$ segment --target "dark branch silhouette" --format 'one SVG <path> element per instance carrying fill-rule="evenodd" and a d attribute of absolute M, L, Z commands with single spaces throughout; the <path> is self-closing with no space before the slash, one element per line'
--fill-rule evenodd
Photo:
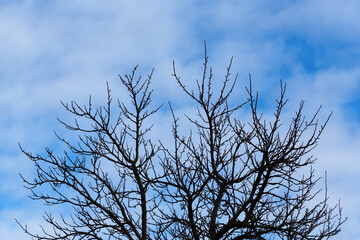
<path fill-rule="evenodd" d="M 202 78 L 196 81 L 196 89 L 189 89 L 176 73 L 175 62 L 173 66 L 173 75 L 181 88 L 197 106 L 197 117 L 185 116 L 193 124 L 193 128 L 188 135 L 180 135 L 179 119 L 169 105 L 173 118 L 173 147 L 161 142 L 156 146 L 157 139 L 147 139 L 147 132 L 152 131 L 148 118 L 157 112 L 159 108 L 150 108 L 153 91 L 150 86 L 152 73 L 145 79 L 135 78 L 136 66 L 130 75 L 119 76 L 131 99 L 130 106 L 118 101 L 116 115 L 112 105 L 111 89 L 107 86 L 108 97 L 106 106 L 94 109 L 90 97 L 88 105 L 80 106 L 76 102 L 62 103 L 66 110 L 78 118 L 88 120 L 90 124 L 85 127 L 76 120 L 72 125 L 59 120 L 66 128 L 79 134 L 76 145 L 57 135 L 60 141 L 66 144 L 68 150 L 60 157 L 47 147 L 45 156 L 30 153 L 20 148 L 34 163 L 37 171 L 34 180 L 23 179 L 25 186 L 32 191 L 31 199 L 44 201 L 48 205 L 65 205 L 73 207 L 70 214 L 56 217 L 45 212 L 44 219 L 52 227 L 43 229 L 43 233 L 33 233 L 24 225 L 18 224 L 34 239 L 42 240 L 69 239 L 230 239 L 236 240 L 245 239 L 310 239 L 314 240 L 327 239 L 337 234 L 346 219 L 342 218 L 340 205 L 329 206 L 326 185 L 324 192 L 314 188 L 321 178 L 316 178 L 312 167 L 316 159 L 309 154 L 316 146 L 329 118 L 322 125 L 317 120 L 320 109 L 310 118 L 305 118 L 303 111 L 304 102 L 301 103 L 286 131 L 282 130 L 281 114 L 287 102 L 285 97 L 286 85 L 281 83 L 281 89 L 272 121 L 265 120 L 258 109 L 258 95 L 252 90 L 251 75 L 246 101 L 237 105 L 230 104 L 230 98 L 236 87 L 237 75 L 231 79 L 231 60 L 221 87 L 215 89 L 212 69 L 208 67 L 208 58 L 205 46 L 205 58 Z M 242 109 L 250 109 L 251 121 L 243 122 L 233 114 Z M 320 194 L 324 194 L 323 200 L 317 200 Z"/>

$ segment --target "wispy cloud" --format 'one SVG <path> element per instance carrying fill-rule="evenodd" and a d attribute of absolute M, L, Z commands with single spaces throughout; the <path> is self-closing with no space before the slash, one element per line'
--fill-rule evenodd
<path fill-rule="evenodd" d="M 21 142 L 33 151 L 41 151 L 45 145 L 56 145 L 53 129 L 59 129 L 55 117 L 69 118 L 61 108 L 59 100 L 69 101 L 73 99 L 85 104 L 89 94 L 93 94 L 96 101 L 102 102 L 105 95 L 105 81 L 109 81 L 121 99 L 122 90 L 118 88 L 117 74 L 129 73 L 134 65 L 140 64 L 140 74 L 146 75 L 155 67 L 153 86 L 157 89 L 154 101 L 158 103 L 172 100 L 180 112 L 191 107 L 187 103 L 182 106 L 182 98 L 174 80 L 171 76 L 172 60 L 176 60 L 179 73 L 190 86 L 191 81 L 200 77 L 203 52 L 203 40 L 207 40 L 210 62 L 214 69 L 217 78 L 222 79 L 230 57 L 234 55 L 233 72 L 239 72 L 240 85 L 246 85 L 248 72 L 253 74 L 254 85 L 267 100 L 277 96 L 280 77 L 288 83 L 288 97 L 292 99 L 288 107 L 292 113 L 300 98 L 308 102 L 307 112 L 312 112 L 319 104 L 324 104 L 324 114 L 334 111 L 334 115 L 327 128 L 316 155 L 319 159 L 319 170 L 328 169 L 329 188 L 334 198 L 341 197 L 349 220 L 340 238 L 355 238 L 359 234 L 350 228 L 359 223 L 359 211 L 355 204 L 359 199 L 360 190 L 355 183 L 360 181 L 357 174 L 360 170 L 358 162 L 360 118 L 359 114 L 360 70 L 360 45 L 358 40 L 360 36 L 360 2 L 353 0 L 278 1 L 274 4 L 257 1 L 209 1 L 205 4 L 200 1 L 110 1 L 104 2 L 75 0 L 71 1 L 8 1 L 0 4 L 0 107 L 2 112 L 0 116 L 0 162 L 4 167 L 0 174 L 1 185 L 6 187 L 0 188 L 1 203 L 0 236 L 12 233 L 22 238 L 21 231 L 8 221 L 19 214 L 27 218 L 27 209 L 20 204 L 17 208 L 6 202 L 27 202 L 17 174 L 23 172 L 30 175 L 32 170 L 25 159 L 19 152 L 17 141 Z M 159 121 L 168 118 L 165 106 Z"/>

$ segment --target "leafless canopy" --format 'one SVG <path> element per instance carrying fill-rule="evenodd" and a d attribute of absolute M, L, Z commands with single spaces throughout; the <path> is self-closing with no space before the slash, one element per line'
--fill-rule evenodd
<path fill-rule="evenodd" d="M 205 47 L 205 57 L 202 79 L 196 80 L 197 88 L 188 89 L 173 68 L 173 75 L 181 88 L 197 107 L 197 117 L 186 116 L 193 126 L 188 135 L 181 135 L 179 120 L 170 105 L 173 121 L 172 127 L 173 147 L 148 137 L 147 133 L 152 130 L 149 117 L 159 110 L 150 106 L 153 91 L 150 86 L 152 72 L 146 79 L 136 78 L 136 66 L 130 75 L 118 76 L 129 94 L 132 103 L 126 106 L 122 101 L 118 101 L 116 112 L 112 106 L 111 89 L 107 87 L 108 98 L 105 106 L 93 109 L 91 98 L 85 107 L 73 102 L 62 106 L 77 118 L 72 125 L 59 120 L 66 128 L 78 134 L 78 143 L 58 137 L 69 149 L 60 157 L 47 147 L 45 156 L 22 151 L 35 163 L 36 177 L 32 180 L 23 179 L 27 188 L 31 190 L 31 198 L 44 201 L 47 205 L 62 205 L 69 213 L 62 215 L 44 214 L 46 223 L 42 233 L 31 233 L 26 225 L 19 225 L 34 239 L 52 240 L 59 239 L 201 239 L 315 239 L 328 239 L 338 233 L 343 222 L 340 205 L 329 206 L 326 188 L 318 192 L 315 187 L 318 182 L 311 167 L 315 160 L 309 153 L 316 146 L 328 119 L 322 124 L 318 124 L 318 110 L 310 119 L 303 116 L 303 101 L 295 113 L 287 131 L 282 130 L 281 113 L 287 101 L 285 97 L 286 86 L 282 85 L 272 121 L 265 121 L 257 108 L 258 98 L 251 88 L 251 78 L 247 93 L 247 101 L 235 106 L 229 102 L 231 94 L 235 91 L 237 76 L 230 78 L 231 60 L 221 88 L 214 89 L 212 69 L 208 67 L 208 58 Z M 234 115 L 243 109 L 250 111 L 251 120 L 244 123 Z M 90 124 L 82 125 L 77 119 L 86 119 Z M 305 168 L 308 173 L 303 175 Z"/>

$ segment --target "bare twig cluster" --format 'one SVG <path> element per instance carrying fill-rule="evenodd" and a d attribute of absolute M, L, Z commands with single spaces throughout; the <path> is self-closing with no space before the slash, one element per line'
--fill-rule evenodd
<path fill-rule="evenodd" d="M 173 75 L 181 88 L 197 105 L 197 117 L 186 116 L 195 128 L 191 133 L 184 136 L 179 133 L 179 121 L 170 104 L 173 120 L 173 148 L 167 148 L 164 143 L 155 144 L 156 140 L 148 139 L 146 133 L 152 129 L 144 122 L 160 108 L 149 108 L 153 91 L 150 86 L 152 73 L 145 79 L 135 78 L 136 66 L 130 75 L 119 76 L 131 99 L 131 107 L 118 100 L 119 114 L 113 116 L 111 90 L 107 87 L 108 98 L 105 107 L 93 109 L 91 97 L 87 106 L 81 106 L 74 102 L 63 104 L 66 110 L 78 118 L 87 119 L 91 127 L 83 127 L 76 119 L 74 125 L 59 121 L 68 129 L 78 133 L 78 143 L 74 144 L 64 138 L 58 137 L 69 149 L 61 156 L 54 155 L 51 149 L 46 149 L 47 155 L 43 156 L 23 151 L 35 164 L 37 175 L 32 181 L 23 178 L 26 185 L 32 192 L 31 198 L 41 200 L 50 205 L 67 205 L 73 207 L 73 213 L 66 217 L 62 215 L 58 218 L 46 213 L 44 219 L 52 228 L 44 228 L 42 233 L 32 233 L 22 224 L 23 230 L 35 239 L 51 240 L 60 239 L 199 239 L 292 239 L 327 239 L 337 234 L 346 219 L 342 218 L 340 205 L 329 206 L 326 189 L 323 200 L 315 201 L 320 193 L 314 188 L 319 179 L 315 177 L 311 167 L 309 174 L 299 177 L 299 171 L 313 164 L 315 160 L 309 153 L 316 146 L 328 120 L 319 125 L 317 118 L 320 109 L 308 120 L 303 115 L 302 101 L 285 134 L 280 134 L 281 113 L 287 102 L 285 95 L 286 86 L 282 84 L 273 122 L 265 121 L 258 109 L 258 97 L 251 87 L 251 78 L 247 92 L 248 98 L 246 102 L 230 107 L 229 100 L 236 87 L 237 76 L 231 79 L 231 60 L 221 88 L 214 91 L 212 69 L 208 67 L 208 58 L 205 47 L 205 58 L 202 78 L 196 81 L 198 87 L 192 90 L 186 87 L 176 72 L 174 62 Z M 234 113 L 245 105 L 249 106 L 252 118 L 247 124 L 234 117 Z M 40 190 L 43 185 L 51 188 L 46 193 Z"/>

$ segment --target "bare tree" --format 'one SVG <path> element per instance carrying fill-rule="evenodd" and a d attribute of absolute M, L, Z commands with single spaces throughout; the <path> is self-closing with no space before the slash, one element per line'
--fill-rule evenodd
<path fill-rule="evenodd" d="M 145 79 L 135 78 L 136 66 L 130 75 L 120 76 L 121 83 L 126 87 L 131 99 L 131 107 L 118 100 L 119 113 L 113 119 L 111 90 L 107 88 L 108 97 L 106 106 L 93 110 L 90 98 L 88 106 L 81 106 L 74 102 L 62 106 L 76 117 L 88 119 L 91 123 L 89 128 L 82 127 L 76 119 L 73 125 L 60 121 L 69 130 L 79 132 L 79 141 L 77 145 L 57 136 L 71 150 L 57 157 L 47 148 L 47 156 L 35 155 L 21 149 L 35 164 L 37 175 L 32 182 L 23 178 L 27 188 L 31 189 L 33 199 L 39 199 L 50 205 L 66 204 L 74 208 L 70 217 L 61 216 L 57 219 L 49 213 L 43 217 L 52 227 L 51 232 L 44 228 L 42 234 L 31 233 L 22 225 L 23 230 L 35 239 L 223 239 L 308 239 L 321 240 L 335 236 L 346 219 L 342 218 L 340 205 L 329 206 L 326 185 L 324 192 L 314 189 L 320 178 L 316 178 L 311 167 L 316 160 L 309 153 L 315 148 L 329 118 L 321 126 L 317 119 L 320 109 L 307 121 L 303 115 L 303 101 L 295 114 L 286 132 L 281 134 L 281 113 L 287 102 L 285 95 L 286 86 L 282 84 L 273 121 L 265 121 L 258 109 L 258 97 L 251 88 L 251 79 L 247 89 L 248 100 L 231 108 L 230 97 L 236 86 L 237 77 L 230 79 L 231 59 L 221 88 L 214 92 L 212 68 L 208 69 L 208 58 L 205 46 L 205 58 L 202 79 L 196 82 L 198 87 L 193 90 L 187 88 L 173 68 L 173 75 L 182 89 L 197 105 L 197 117 L 186 116 L 195 128 L 184 136 L 180 135 L 179 121 L 170 105 L 173 118 L 173 148 L 160 141 L 157 147 L 146 134 L 152 127 L 144 122 L 160 108 L 149 109 L 153 91 L 150 87 L 152 73 Z M 241 109 L 249 109 L 252 117 L 248 123 L 244 123 L 233 114 Z M 44 193 L 41 185 L 49 186 L 50 190 Z M 309 169 L 308 175 L 303 175 L 303 169 Z M 318 200 L 320 192 L 324 194 L 323 200 Z"/>

